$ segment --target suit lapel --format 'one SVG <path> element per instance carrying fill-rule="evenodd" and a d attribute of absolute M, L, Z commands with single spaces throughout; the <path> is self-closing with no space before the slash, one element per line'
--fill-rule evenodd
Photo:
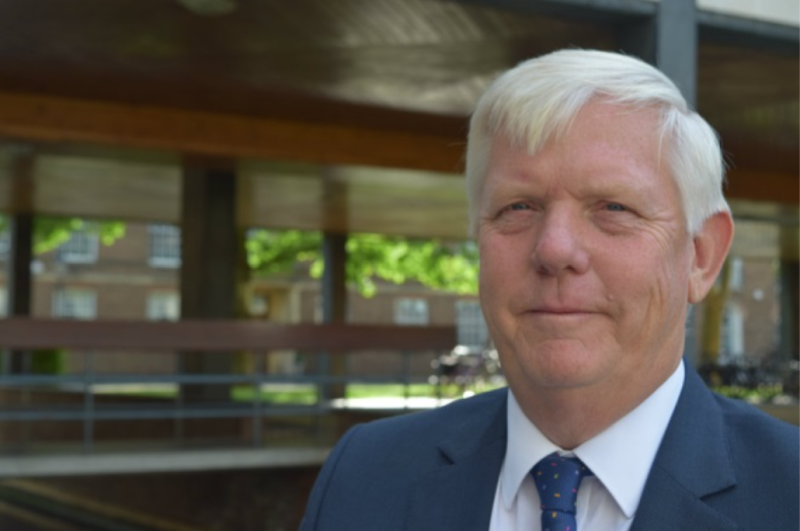
<path fill-rule="evenodd" d="M 409 504 L 406 527 L 410 531 L 432 530 L 441 531 L 454 531 L 487 530 L 489 526 L 496 487 L 506 448 L 506 393 L 501 398 L 453 430 L 453 436 L 439 445 L 444 465 L 418 479 L 414 485 Z"/>
<path fill-rule="evenodd" d="M 736 484 L 733 465 L 726 443 L 726 430 L 723 417 L 718 405 L 695 371 L 687 368 L 684 387 L 658 452 L 648 479 L 630 531 L 655 531 L 681 529 L 702 529 L 706 531 L 732 531 L 738 528 L 735 524 L 703 502 L 702 498 L 732 487 Z"/>

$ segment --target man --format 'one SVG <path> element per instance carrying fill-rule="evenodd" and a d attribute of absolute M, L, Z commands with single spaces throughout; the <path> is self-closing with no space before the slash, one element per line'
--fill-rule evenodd
<path fill-rule="evenodd" d="M 470 124 L 466 172 L 472 230 L 481 248 L 480 298 L 491 336 L 499 353 L 509 387 L 429 412 L 384 420 L 354 428 L 342 438 L 325 465 L 310 498 L 302 529 L 331 531 L 516 530 L 568 529 L 572 531 L 798 530 L 798 430 L 750 407 L 712 394 L 682 358 L 688 307 L 706 296 L 722 266 L 734 232 L 731 215 L 721 192 L 723 169 L 719 145 L 712 129 L 690 109 L 669 79 L 646 63 L 618 54 L 567 49 L 525 62 L 498 78 L 478 103 Z"/>

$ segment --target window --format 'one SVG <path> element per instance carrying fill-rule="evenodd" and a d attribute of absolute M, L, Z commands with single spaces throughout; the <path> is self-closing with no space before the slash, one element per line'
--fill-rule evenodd
<path fill-rule="evenodd" d="M 399 298 L 395 300 L 394 315 L 394 320 L 397 325 L 427 325 L 429 322 L 428 307 L 427 300 L 420 298 Z"/>
<path fill-rule="evenodd" d="M 488 345 L 489 339 L 488 330 L 478 301 L 458 300 L 456 304 L 457 339 L 459 345 L 474 346 L 484 347 Z"/>
<path fill-rule="evenodd" d="M 147 299 L 146 314 L 147 319 L 154 320 L 164 320 L 173 321 L 179 319 L 180 315 L 180 297 L 176 292 L 168 291 L 157 291 L 149 294 Z"/>
<path fill-rule="evenodd" d="M 149 264 L 154 267 L 175 268 L 181 266 L 181 235 L 180 228 L 174 225 L 162 224 L 150 224 L 148 228 L 149 232 Z"/>
<path fill-rule="evenodd" d="M 8 257 L 10 249 L 10 233 L 7 229 L 0 232 L 0 259 L 4 259 Z"/>
<path fill-rule="evenodd" d="M 64 288 L 55 292 L 53 296 L 52 313 L 55 317 L 79 319 L 94 319 L 96 316 L 96 295 L 94 291 L 84 289 Z"/>
<path fill-rule="evenodd" d="M 745 353 L 745 348 L 744 313 L 740 305 L 730 301 L 725 307 L 722 326 L 722 340 L 720 362 L 724 364 L 732 363 L 739 364 L 744 361 Z"/>
<path fill-rule="evenodd" d="M 8 315 L 8 300 L 7 290 L 5 286 L 0 286 L 0 318 Z"/>
<path fill-rule="evenodd" d="M 85 264 L 97 262 L 98 253 L 98 234 L 84 230 L 78 230 L 71 233 L 70 238 L 59 247 L 57 253 L 57 257 L 61 262 L 70 263 L 81 263 Z"/>
<path fill-rule="evenodd" d="M 734 292 L 741 292 L 743 287 L 744 275 L 744 261 L 739 257 L 730 258 L 729 268 L 730 266 L 729 289 Z"/>

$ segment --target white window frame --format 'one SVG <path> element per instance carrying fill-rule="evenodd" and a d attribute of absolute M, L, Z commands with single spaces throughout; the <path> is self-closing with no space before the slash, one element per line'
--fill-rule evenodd
<path fill-rule="evenodd" d="M 97 262 L 99 249 L 99 236 L 94 232 L 83 230 L 72 231 L 69 239 L 58 247 L 57 252 L 58 260 L 63 263 L 80 264 L 89 264 Z"/>
<path fill-rule="evenodd" d="M 150 266 L 162 268 L 177 268 L 181 266 L 181 234 L 180 227 L 168 224 L 155 224 L 148 224 L 148 262 Z"/>
<path fill-rule="evenodd" d="M 62 288 L 53 292 L 52 299 L 52 315 L 58 318 L 62 318 L 84 320 L 91 320 L 96 318 L 97 314 L 97 295 L 95 291 L 89 289 L 77 288 Z"/>
<path fill-rule="evenodd" d="M 487 326 L 480 306 L 480 302 L 476 300 L 462 300 L 455 301 L 457 337 L 457 341 L 459 345 L 473 346 L 483 348 L 488 346 L 489 342 L 489 335 Z"/>
<path fill-rule="evenodd" d="M 8 228 L 0 232 L 0 259 L 8 258 L 10 252 L 11 242 L 11 234 Z"/>
<path fill-rule="evenodd" d="M 163 290 L 161 291 L 152 291 L 147 296 L 145 313 L 148 320 L 163 321 L 174 321 L 180 319 L 180 297 L 179 292 Z"/>
<path fill-rule="evenodd" d="M 394 300 L 394 324 L 402 326 L 427 326 L 430 321 L 428 299 L 417 297 L 399 297 Z"/>
<path fill-rule="evenodd" d="M 731 292 L 741 292 L 744 284 L 744 275 L 745 263 L 741 257 L 731 257 L 730 259 L 729 288 Z"/>

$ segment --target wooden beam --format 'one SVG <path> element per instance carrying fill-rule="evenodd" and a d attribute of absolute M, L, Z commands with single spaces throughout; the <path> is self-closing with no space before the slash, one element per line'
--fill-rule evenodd
<path fill-rule="evenodd" d="M 0 136 L 31 141 L 88 143 L 222 157 L 296 160 L 330 164 L 347 164 L 458 172 L 461 168 L 465 138 L 368 127 L 281 120 L 245 116 L 34 95 L 0 92 Z"/>
<path fill-rule="evenodd" d="M 376 325 L 306 324 L 283 324 L 261 321 L 231 320 L 183 320 L 176 322 L 132 321 L 116 321 L 112 320 L 90 321 L 20 318 L 0 319 L 0 347 L 27 349 L 52 348 L 114 350 L 159 350 L 164 351 L 185 350 L 211 352 L 246 350 L 298 349 L 341 352 L 370 349 L 395 351 L 400 350 L 450 350 L 455 345 L 456 335 L 454 326 L 433 326 L 425 327 Z"/>
<path fill-rule="evenodd" d="M 0 136 L 29 141 L 89 143 L 108 146 L 147 149 L 234 159 L 253 158 L 307 161 L 333 165 L 344 164 L 419 169 L 449 173 L 461 171 L 465 137 L 415 132 L 406 124 L 401 132 L 375 126 L 315 123 L 102 102 L 0 92 Z M 797 204 L 800 188 L 796 172 L 796 150 L 769 149 L 769 157 L 760 156 L 760 147 L 734 142 L 726 137 L 725 150 L 736 155 L 737 167 L 730 171 L 729 197 Z"/>
<path fill-rule="evenodd" d="M 752 170 L 744 168 L 733 168 L 728 171 L 725 195 L 728 199 L 740 199 L 752 201 L 761 201 L 797 205 L 800 201 L 800 180 L 797 175 L 779 174 Z"/>

